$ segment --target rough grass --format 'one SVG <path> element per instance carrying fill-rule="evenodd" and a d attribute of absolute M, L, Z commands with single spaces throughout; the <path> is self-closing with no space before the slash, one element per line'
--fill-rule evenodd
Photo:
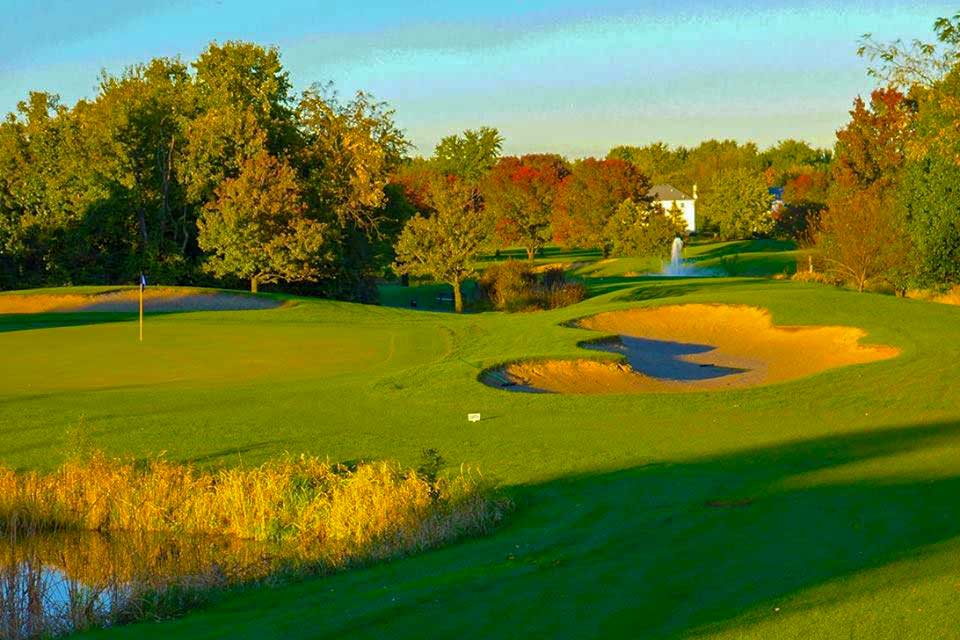
<path fill-rule="evenodd" d="M 67 429 L 82 424 L 96 448 L 135 457 L 166 449 L 168 458 L 212 468 L 256 464 L 291 450 L 342 460 L 389 458 L 413 466 L 423 448 L 437 447 L 447 459 L 472 462 L 501 479 L 518 508 L 495 533 L 408 558 L 237 597 L 171 623 L 111 629 L 95 635 L 132 638 L 491 637 L 949 638 L 960 615 L 956 576 L 960 573 L 960 361 L 949 345 L 960 344 L 960 309 L 953 306 L 845 291 L 817 284 L 751 278 L 665 279 L 616 276 L 586 281 L 595 296 L 569 308 L 532 314 L 483 313 L 465 316 L 317 301 L 264 312 L 200 313 L 148 317 L 146 342 L 137 345 L 135 323 L 59 317 L 0 318 L 0 460 L 15 468 L 55 469 Z M 767 308 L 779 325 L 814 324 L 862 327 L 867 341 L 897 347 L 899 358 L 842 368 L 781 384 L 715 393 L 578 396 L 514 394 L 486 387 L 476 380 L 482 368 L 518 359 L 584 357 L 576 343 L 593 335 L 563 323 L 593 314 L 641 306 L 691 303 L 743 304 Z M 485 419 L 469 424 L 465 414 L 475 410 Z"/>

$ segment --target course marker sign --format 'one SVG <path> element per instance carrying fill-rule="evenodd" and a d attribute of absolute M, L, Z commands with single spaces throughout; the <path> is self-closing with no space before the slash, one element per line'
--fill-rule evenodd
<path fill-rule="evenodd" d="M 481 414 L 479 413 L 468 413 L 467 416 L 468 421 L 473 422 L 479 422 L 481 419 Z"/>

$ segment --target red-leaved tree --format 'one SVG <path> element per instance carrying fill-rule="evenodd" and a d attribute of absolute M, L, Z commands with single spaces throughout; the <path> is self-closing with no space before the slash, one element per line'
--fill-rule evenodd
<path fill-rule="evenodd" d="M 639 172 L 633 165 L 618 159 L 597 160 L 591 157 L 574 163 L 571 174 L 564 178 L 556 204 L 553 219 L 553 239 L 564 246 L 600 248 L 607 254 L 610 248 L 604 232 L 610 219 L 625 201 L 637 202 L 645 196 L 651 186 L 648 178 Z"/>
<path fill-rule="evenodd" d="M 534 259 L 537 251 L 551 240 L 551 219 L 562 180 L 570 173 L 569 167 L 561 156 L 548 154 L 532 154 L 519 157 L 503 157 L 491 170 L 483 184 L 482 191 L 486 209 L 494 223 L 498 240 L 505 245 L 518 244 L 524 248 L 530 261 Z"/>

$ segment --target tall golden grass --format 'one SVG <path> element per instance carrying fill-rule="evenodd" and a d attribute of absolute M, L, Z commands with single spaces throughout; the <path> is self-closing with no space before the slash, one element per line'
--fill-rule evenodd
<path fill-rule="evenodd" d="M 210 471 L 157 459 L 143 465 L 111 459 L 100 453 L 67 462 L 52 473 L 18 472 L 0 466 L 0 528 L 8 532 L 68 530 L 150 532 L 195 535 L 222 535 L 273 543 L 287 557 L 336 568 L 352 563 L 386 558 L 429 548 L 462 536 L 485 532 L 501 519 L 508 504 L 493 493 L 491 484 L 477 471 L 464 468 L 450 478 L 432 479 L 389 462 L 362 463 L 351 469 L 313 457 L 285 458 L 253 468 L 234 468 Z"/>

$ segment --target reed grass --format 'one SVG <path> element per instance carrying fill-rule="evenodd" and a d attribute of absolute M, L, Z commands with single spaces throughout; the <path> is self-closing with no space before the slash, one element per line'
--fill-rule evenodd
<path fill-rule="evenodd" d="M 485 532 L 501 519 L 508 504 L 494 494 L 492 485 L 479 471 L 466 468 L 447 478 L 431 478 L 389 462 L 369 462 L 349 468 L 314 457 L 290 457 L 251 468 L 232 468 L 208 471 L 158 458 L 146 463 L 125 462 L 96 453 L 81 459 L 67 461 L 53 473 L 19 472 L 0 466 L 0 529 L 8 531 L 46 531 L 69 530 L 148 532 L 194 535 L 222 535 L 276 544 L 288 557 L 335 567 L 423 550 L 465 535 Z"/>

